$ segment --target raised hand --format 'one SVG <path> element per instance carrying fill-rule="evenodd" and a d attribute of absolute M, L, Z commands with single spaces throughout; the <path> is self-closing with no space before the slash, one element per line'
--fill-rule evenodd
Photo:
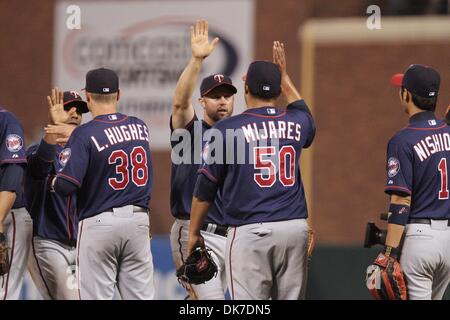
<path fill-rule="evenodd" d="M 56 87 L 51 90 L 51 96 L 47 96 L 47 100 L 49 109 L 48 108 L 50 123 L 55 124 L 58 122 L 64 123 L 68 121 L 72 114 L 76 112 L 76 108 L 72 108 L 69 112 L 64 111 L 63 100 L 63 92 Z"/>
<path fill-rule="evenodd" d="M 198 58 L 203 59 L 209 56 L 216 46 L 219 41 L 218 37 L 214 38 L 210 44 L 208 37 L 208 22 L 205 20 L 198 20 L 195 25 L 190 27 L 191 35 L 191 43 L 192 55 L 194 58 Z"/>
<path fill-rule="evenodd" d="M 286 61 L 284 47 L 284 43 L 282 43 L 278 41 L 274 41 L 273 46 L 273 63 L 275 63 L 279 68 L 282 76 L 284 76 L 287 74 Z"/>

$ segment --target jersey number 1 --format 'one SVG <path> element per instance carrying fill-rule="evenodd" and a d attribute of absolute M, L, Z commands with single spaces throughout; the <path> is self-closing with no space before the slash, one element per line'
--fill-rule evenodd
<path fill-rule="evenodd" d="M 439 192 L 439 200 L 444 200 L 449 199 L 448 181 L 447 168 L 447 160 L 446 158 L 442 158 L 439 163 L 438 170 L 440 171 L 441 179 L 441 188 Z"/>
<path fill-rule="evenodd" d="M 276 153 L 275 147 L 272 146 L 268 147 L 254 147 L 254 168 L 257 169 L 266 170 L 266 174 L 260 173 L 254 173 L 254 181 L 261 187 L 269 187 L 273 186 L 276 180 L 276 173 L 277 169 L 275 164 L 272 160 L 263 158 L 263 157 L 272 156 Z M 288 146 L 283 146 L 280 150 L 278 155 L 279 163 L 279 180 L 283 186 L 293 186 L 295 182 L 295 172 L 294 174 L 296 154 L 295 149 L 290 145 Z"/>
<path fill-rule="evenodd" d="M 110 186 L 115 190 L 122 190 L 126 188 L 130 179 L 129 158 L 126 152 L 122 150 L 117 150 L 112 152 L 108 160 L 109 165 L 116 164 L 116 174 L 120 176 L 116 178 L 109 178 L 108 181 Z M 145 186 L 148 180 L 148 176 L 147 157 L 145 149 L 140 146 L 134 148 L 130 154 L 131 166 L 131 180 L 137 187 Z"/>

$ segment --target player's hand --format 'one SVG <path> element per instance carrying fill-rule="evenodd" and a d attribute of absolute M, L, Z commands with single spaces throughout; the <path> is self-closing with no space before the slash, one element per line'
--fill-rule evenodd
<path fill-rule="evenodd" d="M 214 38 L 210 43 L 208 39 L 208 22 L 204 20 L 198 20 L 195 25 L 190 27 L 191 37 L 191 42 L 192 56 L 195 58 L 203 59 L 209 56 L 216 46 L 219 41 L 219 38 Z"/>
<path fill-rule="evenodd" d="M 67 112 L 64 110 L 63 101 L 63 92 L 57 88 L 53 88 L 51 91 L 51 95 L 47 97 L 48 106 L 49 118 L 51 124 L 55 124 L 58 122 L 67 122 L 76 111 L 76 108 L 73 108 Z"/>
<path fill-rule="evenodd" d="M 285 59 L 284 43 L 282 43 L 278 41 L 274 41 L 273 46 L 273 63 L 277 65 L 279 67 L 282 77 L 287 75 L 286 58 Z"/>
<path fill-rule="evenodd" d="M 60 143 L 65 144 L 69 139 L 72 133 L 77 126 L 75 125 L 57 122 L 58 123 L 56 123 L 52 125 L 47 125 L 44 129 L 47 134 L 57 135 L 56 142 L 56 143 Z"/>
<path fill-rule="evenodd" d="M 205 248 L 204 238 L 199 234 L 191 234 L 189 235 L 188 246 L 188 256 L 193 252 L 195 248 L 200 247 Z"/>

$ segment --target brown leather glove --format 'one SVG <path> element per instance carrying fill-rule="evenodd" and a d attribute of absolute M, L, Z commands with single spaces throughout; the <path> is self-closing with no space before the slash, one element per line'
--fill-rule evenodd
<path fill-rule="evenodd" d="M 386 251 L 379 253 L 373 264 L 367 268 L 366 279 L 366 285 L 373 297 L 378 300 L 407 300 L 408 298 L 406 280 L 398 259 L 397 260 L 398 255 L 395 253 L 391 253 L 392 248 L 386 246 Z"/>

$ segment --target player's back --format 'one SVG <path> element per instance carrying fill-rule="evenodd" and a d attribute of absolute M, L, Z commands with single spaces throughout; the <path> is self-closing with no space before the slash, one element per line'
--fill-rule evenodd
<path fill-rule="evenodd" d="M 290 105 L 287 109 L 283 108 L 265 107 L 249 109 L 241 114 L 219 122 L 216 126 L 226 137 L 227 130 L 234 129 L 241 133 L 241 138 L 235 136 L 233 149 L 226 141 L 227 147 L 226 156 L 227 165 L 215 167 L 227 172 L 220 191 L 223 201 L 226 224 L 231 225 L 237 225 L 268 221 L 275 221 L 307 218 L 307 210 L 304 192 L 298 163 L 302 148 L 308 147 L 312 142 L 315 132 L 314 123 L 303 100 Z M 213 166 L 206 166 L 201 170 L 215 170 Z M 214 176 L 217 172 L 206 172 Z M 245 149 L 244 160 L 242 154 Z"/>
<path fill-rule="evenodd" d="M 71 139 L 79 139 L 81 143 L 71 144 L 86 148 L 88 152 L 73 149 L 66 151 L 71 159 L 75 157 L 75 163 L 71 161 L 70 166 L 73 168 L 65 168 L 68 174 L 72 171 L 77 171 L 77 161 L 81 162 L 79 167 L 85 167 L 87 172 L 77 172 L 75 176 L 84 176 L 83 181 L 77 181 L 81 183 L 78 195 L 78 204 L 80 220 L 112 208 L 131 204 L 142 207 L 147 208 L 150 197 L 153 178 L 148 129 L 143 121 L 135 117 L 131 117 L 118 113 L 98 116 L 91 121 L 79 127 L 73 132 Z"/>
<path fill-rule="evenodd" d="M 450 208 L 448 179 L 450 160 L 450 127 L 442 121 L 435 118 L 432 112 L 421 112 L 411 118 L 410 125 L 397 133 L 390 141 L 388 147 L 388 179 L 386 191 L 399 191 L 411 196 L 411 218 L 450 218 Z"/>

